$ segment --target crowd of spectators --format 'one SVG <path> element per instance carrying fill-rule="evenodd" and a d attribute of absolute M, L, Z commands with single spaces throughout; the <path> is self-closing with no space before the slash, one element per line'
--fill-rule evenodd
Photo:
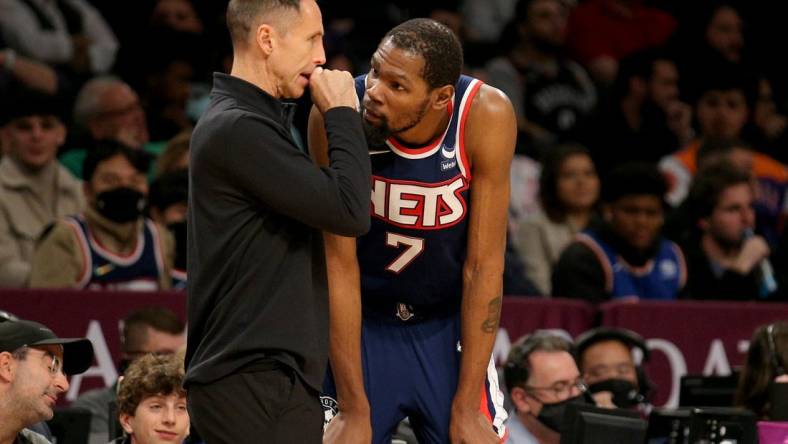
<path fill-rule="evenodd" d="M 619 298 L 665 299 L 788 300 L 788 234 L 784 228 L 788 207 L 788 71 L 778 56 L 788 28 L 783 25 L 787 4 L 761 1 L 581 0 L 388 0 L 322 2 L 327 67 L 364 75 L 376 43 L 389 28 L 411 17 L 427 16 L 443 22 L 460 36 L 465 50 L 465 71 L 506 92 L 515 107 L 518 124 L 517 152 L 511 168 L 512 186 L 505 289 L 511 295 L 578 298 L 598 302 Z M 224 19 L 224 3 L 171 0 L 116 2 L 93 0 L 0 0 L 0 287 L 43 287 L 159 290 L 186 288 L 186 224 L 190 132 L 207 104 L 212 71 L 229 72 L 233 55 Z M 580 374 L 592 383 L 596 370 L 588 364 L 600 346 L 592 346 L 574 363 L 569 342 L 537 334 L 514 345 L 527 351 L 511 358 L 534 368 L 511 370 L 507 378 L 518 419 L 536 435 L 555 433 L 537 421 L 546 401 L 557 402 L 581 396 Z M 303 145 L 310 102 L 308 95 L 299 101 L 292 131 Z M 146 394 L 121 409 L 123 429 L 131 435 Z M 749 393 L 742 388 L 738 402 L 757 410 L 765 397 L 760 381 Z M 626 359 L 633 342 L 612 340 L 602 344 Z M 555 378 L 563 388 L 528 397 L 528 387 L 552 387 Z M 628 373 L 619 377 L 643 393 L 643 381 Z M 564 364 L 565 375 L 550 371 L 553 361 Z M 168 395 L 177 405 L 182 394 L 176 389 Z M 752 341 L 763 349 L 763 330 Z M 756 348 L 748 365 L 759 366 Z"/>
<path fill-rule="evenodd" d="M 625 296 L 649 298 L 655 294 L 641 278 L 648 268 L 678 278 L 676 288 L 659 298 L 784 299 L 786 243 L 783 227 L 788 205 L 788 141 L 786 137 L 788 97 L 781 64 L 770 56 L 775 42 L 758 28 L 772 23 L 748 3 L 708 1 L 681 4 L 664 0 L 527 0 L 418 2 L 391 0 L 373 7 L 366 2 L 342 2 L 323 5 L 327 66 L 365 74 L 371 52 L 384 31 L 410 17 L 429 16 L 450 26 L 464 42 L 466 71 L 507 93 L 516 109 L 519 132 L 512 176 L 510 232 L 505 289 L 514 294 L 584 298 L 599 301 Z M 3 149 L 0 164 L 0 285 L 7 287 L 50 286 L 123 288 L 137 270 L 147 270 L 150 288 L 185 287 L 185 247 L 186 175 L 191 131 L 206 104 L 212 71 L 229 71 L 232 55 L 220 2 L 157 0 L 127 4 L 80 0 L 1 0 L 0 5 L 0 145 Z M 642 171 L 655 168 L 663 174 L 665 191 L 652 219 L 631 212 L 630 234 L 624 234 L 616 203 L 606 199 L 603 190 L 630 186 L 613 174 L 624 164 Z M 152 188 L 115 178 L 102 187 L 103 175 L 87 178 L 83 169 L 94 153 L 104 151 L 115 145 L 134 169 L 142 167 Z M 740 221 L 714 216 L 714 204 L 724 211 L 727 185 L 707 178 L 725 162 L 749 178 L 750 197 Z M 596 258 L 583 272 L 600 290 L 552 286 L 557 265 L 577 262 L 578 247 L 582 259 Z M 309 96 L 298 101 L 293 136 L 303 145 Z M 595 230 L 601 237 L 598 249 L 573 246 L 562 260 L 564 249 Z M 83 255 L 107 263 L 92 277 L 85 277 Z M 57 272 L 76 275 L 52 280 L 54 252 L 71 262 Z M 606 270 L 623 266 L 621 277 L 640 282 L 613 291 L 617 280 Z M 680 247 L 666 263 L 659 255 L 659 243 L 673 241 Z M 639 235 L 645 238 L 634 257 L 623 237 Z M 153 254 L 138 253 L 137 237 L 156 243 Z M 720 282 L 725 295 L 694 284 L 699 280 Z M 749 285 L 726 286 L 726 282 L 747 277 Z M 42 269 L 33 270 L 36 245 Z M 102 235 L 102 222 L 119 225 Z M 83 243 L 78 232 L 80 219 L 84 221 Z M 75 216 L 69 229 L 62 218 Z M 706 215 L 688 211 L 706 207 Z"/>

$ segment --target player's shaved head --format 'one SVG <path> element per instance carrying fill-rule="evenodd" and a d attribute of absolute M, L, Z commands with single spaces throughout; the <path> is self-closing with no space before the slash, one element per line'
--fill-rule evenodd
<path fill-rule="evenodd" d="M 249 38 L 249 34 L 262 23 L 269 23 L 273 25 L 279 24 L 278 20 L 287 13 L 299 13 L 301 0 L 230 0 L 228 6 L 226 16 L 227 26 L 229 30 L 234 47 L 244 46 Z M 282 26 L 282 30 L 286 29 Z"/>

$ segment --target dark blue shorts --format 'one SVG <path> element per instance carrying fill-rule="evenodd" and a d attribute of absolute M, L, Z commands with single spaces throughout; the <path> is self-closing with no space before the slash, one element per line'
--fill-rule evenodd
<path fill-rule="evenodd" d="M 460 314 L 414 322 L 400 320 L 392 315 L 390 319 L 364 318 L 362 325 L 362 359 L 365 387 L 370 406 L 373 435 L 373 444 L 390 444 L 392 435 L 401 421 L 408 416 L 420 443 L 448 443 L 451 405 L 457 387 L 460 365 Z M 491 359 L 483 389 L 480 409 L 489 419 L 495 431 L 503 438 L 506 414 L 503 405 L 503 395 L 500 390 L 494 365 Z M 323 404 L 327 422 L 336 414 L 336 390 L 330 368 L 324 386 Z"/>

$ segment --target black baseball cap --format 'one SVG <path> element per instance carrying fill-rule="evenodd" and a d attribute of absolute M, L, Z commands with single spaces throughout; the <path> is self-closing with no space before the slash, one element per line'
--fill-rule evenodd
<path fill-rule="evenodd" d="M 92 363 L 94 354 L 92 344 L 87 338 L 59 338 L 48 328 L 40 323 L 24 320 L 0 322 L 0 352 L 12 352 L 22 347 L 27 346 L 31 347 L 43 345 L 63 345 L 63 371 L 68 375 L 80 374 L 88 369 Z"/>

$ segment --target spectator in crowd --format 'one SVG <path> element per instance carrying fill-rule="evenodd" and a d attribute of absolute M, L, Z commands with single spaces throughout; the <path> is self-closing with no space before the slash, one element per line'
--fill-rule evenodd
<path fill-rule="evenodd" d="M 190 153 L 191 129 L 180 133 L 168 141 L 165 148 L 156 160 L 156 176 L 160 176 L 164 174 L 174 172 L 179 170 L 188 169 Z"/>
<path fill-rule="evenodd" d="M 696 99 L 692 101 L 698 126 L 698 133 L 696 138 L 680 151 L 662 158 L 659 163 L 659 169 L 665 174 L 670 186 L 667 202 L 677 207 L 685 198 L 693 176 L 697 170 L 697 154 L 700 147 L 706 140 L 726 140 L 739 139 L 748 120 L 754 96 L 754 86 L 746 74 L 738 70 L 724 70 L 715 72 L 708 72 L 703 81 L 694 90 Z"/>
<path fill-rule="evenodd" d="M 7 97 L 13 90 L 22 86 L 46 94 L 55 94 L 60 86 L 57 73 L 51 67 L 18 54 L 12 49 L 6 48 L 0 51 L 0 97 Z"/>
<path fill-rule="evenodd" d="M 705 29 L 705 39 L 709 47 L 715 51 L 730 63 L 741 63 L 743 55 L 742 52 L 744 48 L 743 25 L 742 19 L 738 11 L 729 3 L 721 2 L 721 4 L 713 9 Z"/>
<path fill-rule="evenodd" d="M 53 66 L 68 65 L 71 70 L 84 74 L 107 73 L 113 66 L 118 46 L 118 42 L 113 32 L 100 14 L 88 1 L 82 0 L 47 1 L 31 0 L 0 0 L 0 33 L 8 46 L 23 55 Z"/>
<path fill-rule="evenodd" d="M 748 175 L 754 192 L 755 230 L 764 236 L 769 244 L 776 244 L 783 230 L 784 222 L 788 216 L 788 168 L 784 165 L 764 154 L 754 151 L 750 145 L 739 139 L 706 139 L 697 151 L 695 158 L 696 168 L 701 169 L 707 165 L 711 165 L 722 162 L 728 162 L 740 171 Z"/>
<path fill-rule="evenodd" d="M 788 339 L 788 322 L 779 321 L 768 325 L 764 325 L 757 328 L 751 339 L 745 363 L 741 374 L 735 399 L 735 405 L 754 412 L 760 420 L 769 420 L 771 411 L 770 392 L 776 384 L 788 384 Z"/>
<path fill-rule="evenodd" d="M 577 337 L 575 343 L 579 367 L 584 380 L 598 405 L 638 410 L 646 418 L 650 412 L 652 407 L 648 400 L 652 387 L 642 368 L 635 363 L 633 353 L 636 349 L 641 353 L 643 361 L 648 361 L 649 353 L 643 338 L 633 331 L 620 328 L 600 327 L 588 331 Z"/>
<path fill-rule="evenodd" d="M 665 183 L 663 178 L 653 165 L 639 163 L 621 165 L 612 171 L 603 184 L 602 201 L 602 219 L 580 234 L 564 251 L 555 267 L 553 275 L 553 295 L 574 298 L 580 298 L 596 303 L 612 299 L 631 298 L 674 300 L 684 286 L 686 279 L 686 269 L 682 252 L 676 244 L 663 238 L 660 233 L 663 223 Z"/>
<path fill-rule="evenodd" d="M 517 152 L 539 159 L 556 143 L 576 139 L 597 101 L 594 85 L 583 68 L 563 55 L 564 47 L 567 11 L 561 0 L 520 0 L 517 5 L 516 16 L 508 26 L 499 44 L 506 54 L 489 62 L 486 68 L 489 83 L 505 92 L 512 102 L 518 119 L 519 136 Z"/>
<path fill-rule="evenodd" d="M 771 81 L 764 75 L 758 82 L 758 95 L 753 112 L 751 130 L 747 137 L 762 152 L 784 164 L 788 164 L 788 119 L 783 110 L 778 109 L 777 101 Z"/>
<path fill-rule="evenodd" d="M 159 0 L 155 2 L 151 16 L 151 28 L 168 28 L 176 31 L 197 34 L 202 34 L 204 29 L 202 21 L 190 0 Z"/>
<path fill-rule="evenodd" d="M 463 19 L 463 23 L 466 34 L 468 40 L 474 42 L 482 42 L 492 45 L 499 41 L 505 28 L 510 21 L 515 16 L 518 0 L 466 0 L 461 3 L 461 11 Z"/>
<path fill-rule="evenodd" d="M 195 34 L 164 29 L 159 29 L 149 37 L 149 44 L 143 49 L 147 63 L 139 66 L 138 81 L 141 98 L 147 120 L 147 125 L 152 140 L 169 140 L 180 132 L 191 128 L 195 123 L 187 113 L 187 109 L 192 92 L 192 82 L 198 80 L 202 70 L 200 60 L 204 56 L 200 51 L 202 40 Z"/>
<path fill-rule="evenodd" d="M 589 139 L 594 157 L 601 172 L 607 172 L 616 164 L 632 161 L 657 162 L 660 158 L 681 148 L 693 138 L 690 106 L 682 102 L 679 97 L 679 73 L 675 63 L 664 50 L 648 49 L 630 55 L 622 59 L 609 102 L 598 110 L 589 129 Z"/>
<path fill-rule="evenodd" d="M 65 169 L 58 164 L 56 157 L 57 150 L 65 142 L 66 130 L 61 120 L 58 103 L 52 97 L 29 91 L 23 91 L 11 97 L 13 105 L 7 104 L 0 109 L 0 136 L 4 141 L 5 154 L 0 161 L 0 287 L 24 287 L 28 285 L 35 243 L 46 227 L 58 218 L 80 212 L 84 207 L 84 200 L 79 182 Z"/>
<path fill-rule="evenodd" d="M 776 290 L 775 286 L 770 287 L 763 279 L 775 281 L 773 276 L 764 276 L 764 260 L 768 268 L 770 248 L 764 238 L 754 234 L 755 224 L 754 198 L 750 175 L 727 162 L 723 161 L 702 169 L 695 179 L 690 190 L 687 207 L 691 216 L 690 225 L 697 232 L 684 247 L 688 262 L 688 282 L 685 290 L 687 297 L 695 299 L 721 299 L 750 300 L 767 297 Z"/>
<path fill-rule="evenodd" d="M 538 331 L 521 338 L 513 344 L 504 367 L 505 383 L 515 411 L 507 421 L 509 436 L 506 442 L 510 444 L 545 444 L 558 442 L 566 405 L 572 403 L 587 404 L 590 400 L 585 396 L 586 388 L 573 355 L 572 345 L 568 340 L 547 331 Z"/>
<path fill-rule="evenodd" d="M 189 433 L 190 421 L 186 403 L 186 393 L 182 386 L 184 374 L 182 355 L 180 360 L 176 355 L 161 356 L 149 354 L 133 362 L 126 371 L 118 392 L 118 405 L 119 421 L 126 435 L 113 442 L 117 444 L 157 444 L 163 442 L 181 443 Z"/>
<path fill-rule="evenodd" d="M 104 76 L 92 79 L 83 86 L 76 98 L 73 111 L 74 131 L 77 135 L 72 149 L 59 156 L 61 163 L 79 178 L 83 177 L 82 166 L 87 152 L 99 142 L 109 140 L 118 142 L 134 149 L 141 149 L 155 157 L 163 150 L 165 142 L 150 142 L 145 112 L 142 108 L 138 94 L 125 82 L 117 78 Z"/>
<path fill-rule="evenodd" d="M 79 374 L 87 370 L 93 360 L 93 347 L 88 339 L 70 339 L 58 338 L 50 329 L 39 323 L 21 320 L 0 322 L 0 444 L 49 444 L 48 440 L 41 435 L 26 428 L 42 421 L 53 419 L 53 408 L 59 395 L 67 391 L 69 387 L 67 375 Z"/>
<path fill-rule="evenodd" d="M 541 210 L 520 222 L 515 239 L 515 244 L 523 262 L 527 278 L 536 285 L 541 294 L 551 295 L 550 281 L 553 267 L 558 260 L 560 255 L 576 234 L 586 228 L 594 213 L 599 195 L 599 180 L 592 160 L 587 150 L 580 145 L 564 145 L 547 154 L 541 173 L 539 190 Z"/>
<path fill-rule="evenodd" d="M 173 354 L 185 345 L 185 326 L 175 313 L 166 308 L 156 307 L 147 307 L 131 312 L 123 319 L 120 338 L 121 360 L 119 364 L 119 374 L 124 374 L 126 370 L 133 361 L 149 354 L 162 355 Z M 104 444 L 112 438 L 109 434 L 109 404 L 116 401 L 117 387 L 117 381 L 113 386 L 86 391 L 73 402 L 71 406 L 87 409 L 92 413 L 90 444 Z"/>
<path fill-rule="evenodd" d="M 110 289 L 143 290 L 170 289 L 170 271 L 172 266 L 173 244 L 171 235 L 162 227 L 142 215 L 148 192 L 145 172 L 148 168 L 148 160 L 143 153 L 113 142 L 105 142 L 88 153 L 84 163 L 85 183 L 84 190 L 88 207 L 82 214 L 60 220 L 45 234 L 34 254 L 31 279 L 31 287 L 105 288 Z"/>
<path fill-rule="evenodd" d="M 674 35 L 669 45 L 676 50 L 681 72 L 685 74 L 684 83 L 689 87 L 704 82 L 709 69 L 717 70 L 734 69 L 749 71 L 756 71 L 750 63 L 749 57 L 745 50 L 744 22 L 742 16 L 732 2 L 726 0 L 703 5 L 698 12 L 695 18 L 689 17 L 681 23 L 679 29 Z"/>
<path fill-rule="evenodd" d="M 570 53 L 588 68 L 595 80 L 603 85 L 610 85 L 616 77 L 619 62 L 623 57 L 643 49 L 663 46 L 674 31 L 677 25 L 675 19 L 665 12 L 646 5 L 643 0 L 589 0 L 579 4 L 574 10 L 569 18 L 567 39 Z"/>
<path fill-rule="evenodd" d="M 163 226 L 167 227 L 174 237 L 175 245 L 175 252 L 173 266 L 171 270 L 172 284 L 172 290 L 185 290 L 187 282 L 186 269 L 186 223 L 188 188 L 188 171 L 183 169 L 160 175 L 151 185 L 149 199 L 149 214 L 152 220 Z"/>

